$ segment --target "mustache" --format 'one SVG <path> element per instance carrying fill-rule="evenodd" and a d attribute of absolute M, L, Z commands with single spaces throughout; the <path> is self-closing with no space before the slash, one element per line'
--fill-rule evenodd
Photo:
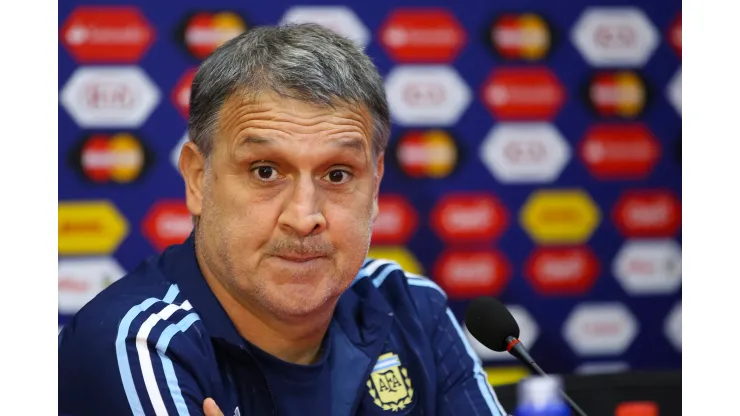
<path fill-rule="evenodd" d="M 276 256 L 298 255 L 303 256 L 327 256 L 333 254 L 336 248 L 330 243 L 316 239 L 307 239 L 303 241 L 299 241 L 286 239 L 271 241 L 265 250 L 269 255 Z"/>

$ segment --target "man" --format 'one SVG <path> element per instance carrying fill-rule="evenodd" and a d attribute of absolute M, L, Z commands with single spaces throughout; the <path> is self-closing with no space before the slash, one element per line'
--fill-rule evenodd
<path fill-rule="evenodd" d="M 188 240 L 149 260 L 97 296 L 76 315 L 59 336 L 59 411 L 76 415 L 356 415 L 413 414 L 436 415 L 504 415 L 471 347 L 466 341 L 441 289 L 429 279 L 403 272 L 394 262 L 367 258 L 390 127 L 388 109 L 381 78 L 368 57 L 347 40 L 317 25 L 295 25 L 272 28 L 256 28 L 226 43 L 202 63 L 192 85 L 189 128 L 191 140 L 180 153 L 179 168 L 185 182 L 186 202 L 196 225 Z"/>

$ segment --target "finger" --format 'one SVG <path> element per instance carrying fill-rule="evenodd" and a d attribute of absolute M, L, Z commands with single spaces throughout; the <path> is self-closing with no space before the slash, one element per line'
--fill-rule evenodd
<path fill-rule="evenodd" d="M 212 398 L 208 398 L 204 400 L 203 409 L 206 416 L 225 416 Z"/>

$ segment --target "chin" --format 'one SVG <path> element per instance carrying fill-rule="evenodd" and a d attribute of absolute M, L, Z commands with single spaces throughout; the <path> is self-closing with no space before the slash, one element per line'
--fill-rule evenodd
<path fill-rule="evenodd" d="M 263 299 L 266 303 L 267 308 L 271 310 L 275 314 L 287 317 L 298 317 L 313 314 L 327 309 L 333 306 L 340 293 L 335 290 L 330 289 L 324 285 L 318 285 L 307 282 L 289 282 L 278 285 L 271 285 L 267 290 Z"/>

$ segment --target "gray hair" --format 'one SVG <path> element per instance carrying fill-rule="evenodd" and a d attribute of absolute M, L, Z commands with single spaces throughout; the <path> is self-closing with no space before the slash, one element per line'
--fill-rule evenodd
<path fill-rule="evenodd" d="M 190 101 L 189 132 L 190 138 L 207 158 L 212 151 L 219 112 L 225 101 L 234 93 L 243 93 L 252 98 L 267 90 L 271 90 L 283 97 L 301 100 L 318 106 L 334 107 L 337 103 L 363 105 L 370 111 L 373 121 L 372 152 L 376 156 L 386 149 L 390 132 L 390 120 L 388 106 L 380 74 L 368 56 L 355 43 L 318 24 L 288 24 L 275 27 L 256 27 L 226 42 L 213 52 L 200 66 L 192 83 Z"/>

